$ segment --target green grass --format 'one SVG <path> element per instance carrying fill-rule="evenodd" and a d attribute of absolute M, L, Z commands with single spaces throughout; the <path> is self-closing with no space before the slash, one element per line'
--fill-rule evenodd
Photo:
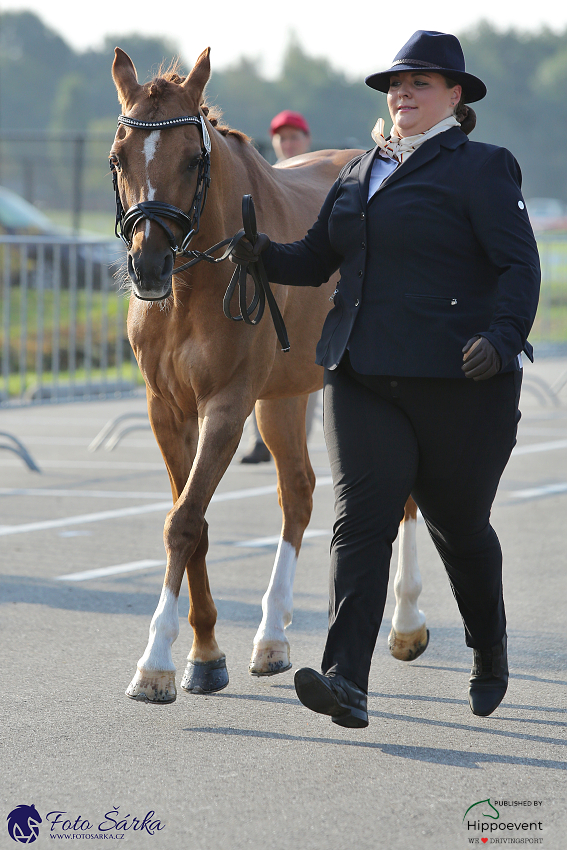
<path fill-rule="evenodd" d="M 103 370 L 95 368 L 88 370 L 84 368 L 77 369 L 73 372 L 67 371 L 60 371 L 56 377 L 57 386 L 62 388 L 74 385 L 111 384 L 117 382 L 128 382 L 136 386 L 144 386 L 144 381 L 136 363 L 125 361 L 120 369 L 113 367 Z M 22 375 L 13 373 L 9 376 L 7 386 L 5 381 L 0 378 L 0 394 L 6 394 L 11 399 L 21 397 L 28 391 L 32 391 L 40 386 L 51 387 L 55 385 L 55 375 L 49 371 L 44 372 L 39 375 L 36 370 L 26 372 Z"/>
<path fill-rule="evenodd" d="M 538 312 L 529 340 L 540 342 L 563 343 L 567 342 L 567 239 L 565 234 L 538 234 L 538 242 L 542 271 L 542 282 Z"/>
<path fill-rule="evenodd" d="M 132 354 L 126 333 L 127 300 L 113 292 L 95 292 L 61 290 L 57 295 L 52 289 L 40 292 L 34 289 L 28 290 L 24 303 L 20 288 L 14 286 L 9 289 L 9 299 L 3 298 L 0 322 L 0 391 L 11 396 L 20 395 L 40 381 L 46 385 L 53 382 L 53 371 L 58 361 L 59 383 L 100 381 L 106 372 L 108 381 L 121 377 L 127 380 L 137 381 L 137 366 L 131 366 Z"/>

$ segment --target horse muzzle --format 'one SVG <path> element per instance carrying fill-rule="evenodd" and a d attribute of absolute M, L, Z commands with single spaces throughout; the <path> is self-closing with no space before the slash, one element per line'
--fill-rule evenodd
<path fill-rule="evenodd" d="M 169 297 L 172 291 L 172 279 L 174 260 L 173 253 L 169 250 L 159 252 L 146 250 L 129 251 L 127 263 L 128 273 L 134 294 L 139 299 L 149 301 L 158 301 Z"/>

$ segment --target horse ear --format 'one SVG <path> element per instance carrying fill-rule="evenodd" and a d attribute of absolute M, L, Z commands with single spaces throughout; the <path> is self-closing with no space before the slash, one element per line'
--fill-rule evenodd
<path fill-rule="evenodd" d="M 207 47 L 200 55 L 196 61 L 192 70 L 181 86 L 187 91 L 191 90 L 197 95 L 197 99 L 200 100 L 201 95 L 209 79 L 211 71 L 210 64 L 210 47 Z"/>
<path fill-rule="evenodd" d="M 142 88 L 139 84 L 135 67 L 130 57 L 121 48 L 115 47 L 115 56 L 112 67 L 112 76 L 118 92 L 119 101 L 123 107 L 127 108 L 132 105 Z"/>

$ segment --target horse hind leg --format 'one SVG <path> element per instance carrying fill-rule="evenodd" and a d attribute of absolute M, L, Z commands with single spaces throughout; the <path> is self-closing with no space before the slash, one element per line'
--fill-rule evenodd
<path fill-rule="evenodd" d="M 293 608 L 293 584 L 298 556 L 304 532 L 310 520 L 315 477 L 308 457 L 305 433 L 305 413 L 308 396 L 300 396 L 295 398 L 264 401 L 257 404 L 257 419 L 262 436 L 275 459 L 278 481 L 278 496 L 283 515 L 282 530 L 269 584 L 262 600 L 262 619 L 255 636 L 249 671 L 253 676 L 268 676 L 283 672 L 291 667 L 289 643 L 284 630 L 291 624 Z"/>
<path fill-rule="evenodd" d="M 429 632 L 426 626 L 425 614 L 417 606 L 417 601 L 422 589 L 422 584 L 417 559 L 416 533 L 417 519 L 417 507 L 411 496 L 406 504 L 399 534 L 399 546 L 398 567 L 394 582 L 394 590 L 396 601 L 395 611 L 392 620 L 392 626 L 388 639 L 388 644 L 391 654 L 397 659 L 403 661 L 412 661 L 421 655 L 427 647 L 429 640 Z"/>

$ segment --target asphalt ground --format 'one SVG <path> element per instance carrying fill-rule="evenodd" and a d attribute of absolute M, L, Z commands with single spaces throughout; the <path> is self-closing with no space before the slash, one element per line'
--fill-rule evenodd
<path fill-rule="evenodd" d="M 426 612 L 431 638 L 426 654 L 408 665 L 390 658 L 386 642 L 395 600 L 391 589 L 373 663 L 369 697 L 370 726 L 364 730 L 346 730 L 300 706 L 293 687 L 293 671 L 263 680 L 248 676 L 247 666 L 280 530 L 273 464 L 241 466 L 246 436 L 209 509 L 210 536 L 209 575 L 219 614 L 217 637 L 227 657 L 231 682 L 225 691 L 206 697 L 179 693 L 176 703 L 161 708 L 129 701 L 123 694 L 146 644 L 149 623 L 159 597 L 163 576 L 162 525 L 170 498 L 167 476 L 150 431 L 133 431 L 112 451 L 87 452 L 88 444 L 111 416 L 145 410 L 144 398 L 0 410 L 0 428 L 21 438 L 43 471 L 33 474 L 15 455 L 0 449 L 0 539 L 2 682 L 2 739 L 0 847 L 15 847 L 6 819 L 17 806 L 33 804 L 42 819 L 35 847 L 46 847 L 52 840 L 124 841 L 134 848 L 247 848 L 273 850 L 372 850 L 457 850 L 472 845 L 527 844 L 557 850 L 567 847 L 565 728 L 567 722 L 565 629 L 566 625 L 567 384 L 555 397 L 547 391 L 567 376 L 567 360 L 543 360 L 527 368 L 519 439 L 495 503 L 492 521 L 503 543 L 511 677 L 506 699 L 491 718 L 473 717 L 466 701 L 471 657 L 444 571 L 423 524 L 418 525 L 418 551 L 424 587 L 419 606 Z M 309 443 L 319 481 L 312 520 L 296 573 L 294 622 L 288 631 L 294 668 L 319 665 L 326 629 L 328 553 L 333 514 L 328 467 L 319 416 Z M 181 633 L 173 648 L 179 681 L 191 642 L 186 587 L 180 602 Z"/>

